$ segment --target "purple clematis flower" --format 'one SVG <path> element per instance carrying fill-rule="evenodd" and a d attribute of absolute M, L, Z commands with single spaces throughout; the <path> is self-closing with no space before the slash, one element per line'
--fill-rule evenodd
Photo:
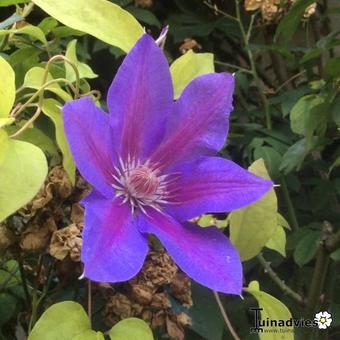
<path fill-rule="evenodd" d="M 84 264 L 84 275 L 95 281 L 116 282 L 125 281 L 136 275 L 141 268 L 148 250 L 148 234 L 153 234 L 160 240 L 179 267 L 193 279 L 211 289 L 232 294 L 240 294 L 242 286 L 242 268 L 238 253 L 221 231 L 214 227 L 202 228 L 186 221 L 203 213 L 230 211 L 254 202 L 272 187 L 272 182 L 255 176 L 232 162 L 215 156 L 223 145 L 228 131 L 228 116 L 231 110 L 234 79 L 232 75 L 225 73 L 204 75 L 196 78 L 187 86 L 178 100 L 173 101 L 173 87 L 167 61 L 163 53 L 152 38 L 145 34 L 139 40 L 124 60 L 109 90 L 107 103 L 110 115 L 103 112 L 88 96 L 69 102 L 63 108 L 64 126 L 70 147 L 79 170 L 84 178 L 93 185 L 94 189 L 83 201 L 85 208 L 85 224 L 83 234 L 82 260 Z"/>

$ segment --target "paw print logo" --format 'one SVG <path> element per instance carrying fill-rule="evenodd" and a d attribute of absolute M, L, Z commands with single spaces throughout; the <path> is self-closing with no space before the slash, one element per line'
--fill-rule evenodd
<path fill-rule="evenodd" d="M 331 314 L 326 311 L 322 312 L 320 312 L 316 314 L 314 319 L 317 323 L 319 329 L 324 329 L 328 328 L 331 324 L 332 322 L 332 318 Z"/>

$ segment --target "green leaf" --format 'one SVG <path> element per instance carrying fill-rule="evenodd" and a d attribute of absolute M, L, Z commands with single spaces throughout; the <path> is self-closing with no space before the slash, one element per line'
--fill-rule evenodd
<path fill-rule="evenodd" d="M 26 73 L 23 86 L 28 88 L 37 89 L 37 90 L 41 88 L 43 84 L 42 84 L 44 77 L 45 70 L 43 68 L 39 67 L 33 67 Z M 65 101 L 69 101 L 73 99 L 72 98 L 66 91 L 62 90 L 58 83 L 53 83 L 45 88 L 45 89 L 54 93 L 58 96 Z M 46 82 L 53 80 L 52 74 L 48 74 L 48 76 Z"/>
<path fill-rule="evenodd" d="M 252 281 L 246 289 L 245 287 L 245 291 L 254 296 L 258 303 L 259 307 L 263 309 L 260 313 L 261 315 L 261 320 L 267 320 L 267 318 L 270 320 L 289 320 L 293 317 L 290 312 L 286 306 L 280 301 L 274 297 L 260 290 L 259 283 L 256 281 Z M 294 340 L 294 331 L 293 327 L 283 326 L 276 327 L 263 327 L 264 331 L 259 333 L 260 340 Z"/>
<path fill-rule="evenodd" d="M 319 245 L 320 241 L 320 232 L 318 231 L 313 230 L 309 230 L 307 234 L 302 237 L 298 243 L 294 251 L 293 256 L 296 263 L 300 266 L 302 266 L 310 261 L 314 256 L 315 255 Z"/>
<path fill-rule="evenodd" d="M 325 66 L 324 71 L 324 78 L 329 81 L 330 81 L 333 79 L 335 79 L 340 78 L 340 57 L 329 59 Z"/>
<path fill-rule="evenodd" d="M 223 228 L 227 227 L 228 223 L 228 221 L 227 219 L 221 220 L 218 219 L 213 216 L 214 215 L 208 214 L 204 214 L 206 215 L 202 215 L 197 222 L 198 225 L 202 227 L 216 226 L 218 228 Z"/>
<path fill-rule="evenodd" d="M 272 189 L 259 200 L 245 207 L 231 212 L 229 215 L 228 219 L 230 223 L 230 237 L 231 241 L 239 251 L 242 261 L 248 260 L 257 255 L 272 237 L 277 227 L 277 199 L 274 189 Z M 259 159 L 252 164 L 249 168 L 249 171 L 263 178 L 269 178 L 263 159 Z"/>
<path fill-rule="evenodd" d="M 26 25 L 19 29 L 0 30 L 0 37 L 1 35 L 12 34 L 23 34 L 28 35 L 34 39 L 32 40 L 37 40 L 41 41 L 44 45 L 47 45 L 47 41 L 45 37 L 44 33 L 39 27 L 31 25 Z"/>
<path fill-rule="evenodd" d="M 188 313 L 189 316 L 192 321 L 192 325 L 189 327 L 198 334 L 204 339 L 211 340 L 218 340 L 222 339 L 224 324 L 220 311 L 215 299 L 212 291 L 192 281 L 192 293 L 193 305 L 189 308 Z"/>
<path fill-rule="evenodd" d="M 5 284 L 6 289 L 17 285 L 20 283 L 19 268 L 17 261 L 13 260 L 8 260 L 0 269 L 0 286 L 2 286 Z"/>
<path fill-rule="evenodd" d="M 129 12 L 137 19 L 142 22 L 149 25 L 154 26 L 158 28 L 161 28 L 161 24 L 159 20 L 157 18 L 151 11 L 138 7 L 133 6 L 129 6 L 125 9 Z"/>
<path fill-rule="evenodd" d="M 0 128 L 1 128 L 8 125 L 12 124 L 15 120 L 14 118 L 0 118 Z"/>
<path fill-rule="evenodd" d="M 17 4 L 26 3 L 30 1 L 28 0 L 1 0 L 0 3 L 0 7 L 4 7 L 13 5 Z"/>
<path fill-rule="evenodd" d="M 0 77 L 1 81 L 0 92 L 0 118 L 7 117 L 13 105 L 15 98 L 15 76 L 14 72 L 12 68 L 5 59 L 0 56 Z"/>
<path fill-rule="evenodd" d="M 339 262 L 340 260 L 340 248 L 338 248 L 338 249 L 331 253 L 330 256 L 332 260 Z"/>
<path fill-rule="evenodd" d="M 188 52 L 174 61 L 171 66 L 170 69 L 171 74 L 174 87 L 174 96 L 176 100 L 188 84 L 192 80 L 198 76 L 214 72 L 214 67 L 213 54 L 209 53 L 194 53 L 191 49 Z"/>
<path fill-rule="evenodd" d="M 263 158 L 271 178 L 275 179 L 279 177 L 280 176 L 280 172 L 279 167 L 281 163 L 282 159 L 282 156 L 274 148 L 266 146 L 260 146 L 255 148 L 254 153 L 254 159 L 256 160 L 262 158 Z"/>
<path fill-rule="evenodd" d="M 90 322 L 83 308 L 80 304 L 71 301 L 67 301 L 59 303 L 53 305 L 45 311 L 34 327 L 27 340 L 95 340 L 104 340 L 104 337 L 102 333 L 91 330 Z"/>
<path fill-rule="evenodd" d="M 272 235 L 271 239 L 267 242 L 265 246 L 270 249 L 274 250 L 278 252 L 284 257 L 286 256 L 285 245 L 286 247 L 286 235 L 284 229 L 284 228 L 279 225 L 277 227 Z"/>
<path fill-rule="evenodd" d="M 71 154 L 66 138 L 64 130 L 62 118 L 62 114 L 60 109 L 61 105 L 59 102 L 54 99 L 43 99 L 42 109 L 43 113 L 49 117 L 53 122 L 55 126 L 56 136 L 57 143 L 63 155 L 63 166 L 69 177 L 73 185 L 75 182 L 75 173 L 76 167 Z"/>
<path fill-rule="evenodd" d="M 125 51 L 129 51 L 144 32 L 143 28 L 132 15 L 118 6 L 106 0 L 93 0 L 89 1 L 85 0 L 34 0 L 33 2 L 40 7 L 50 15 L 65 25 L 92 35 L 101 40 L 107 43 L 120 48 Z"/>
<path fill-rule="evenodd" d="M 297 0 L 292 7 L 288 13 L 283 18 L 277 28 L 275 33 L 276 37 L 281 37 L 283 41 L 287 43 L 292 37 L 296 31 L 301 21 L 301 19 L 304 13 L 306 8 L 311 4 L 315 2 L 315 0 Z"/>
<path fill-rule="evenodd" d="M 282 158 L 282 162 L 280 166 L 280 170 L 287 174 L 296 168 L 298 170 L 300 169 L 305 158 L 310 151 L 320 144 L 320 139 L 317 137 L 315 135 L 307 145 L 306 138 L 304 138 L 298 141 L 288 148 L 288 149 Z"/>
<path fill-rule="evenodd" d="M 288 222 L 287 221 L 282 215 L 278 213 L 277 216 L 277 224 L 280 226 L 289 230 L 291 230 L 291 229 Z"/>
<path fill-rule="evenodd" d="M 12 318 L 16 316 L 15 315 L 17 308 L 17 301 L 15 297 L 9 294 L 5 293 L 0 293 L 0 327 L 6 323 Z"/>
<path fill-rule="evenodd" d="M 307 130 L 309 121 L 314 117 L 311 117 L 311 110 L 318 105 L 323 103 L 324 99 L 319 96 L 314 94 L 310 94 L 303 97 L 299 99 L 292 109 L 290 115 L 291 127 L 292 131 L 298 134 L 307 135 Z"/>
<path fill-rule="evenodd" d="M 60 156 L 55 144 L 46 134 L 39 129 L 35 127 L 28 128 L 22 133 L 16 139 L 33 144 L 38 147 L 44 152 L 47 157 L 51 158 L 55 165 L 60 160 Z M 6 130 L 9 134 L 13 133 L 18 129 L 16 128 L 23 125 L 19 124 L 16 126 L 7 127 Z M 21 124 L 27 121 L 20 121 Z"/>
<path fill-rule="evenodd" d="M 146 322 L 140 319 L 136 318 L 128 318 L 119 322 L 113 327 L 111 329 L 108 333 L 111 339 L 112 340 L 134 340 L 138 339 L 149 340 L 154 340 L 152 332 L 150 328 Z"/>
<path fill-rule="evenodd" d="M 87 78 L 88 78 L 92 79 L 97 77 L 97 74 L 93 73 L 92 69 L 86 64 L 78 61 L 76 53 L 76 48 L 77 40 L 75 39 L 71 41 L 70 41 L 67 47 L 65 56 L 75 65 L 78 70 L 80 79 Z M 67 79 L 71 82 L 75 82 L 76 80 L 76 75 L 74 70 L 70 64 L 66 62 L 65 63 L 66 75 L 66 79 Z"/>
<path fill-rule="evenodd" d="M 1 152 L 0 161 L 0 222 L 30 201 L 36 194 L 44 182 L 47 172 L 47 164 L 45 156 L 41 149 L 29 143 L 15 140 L 9 139 L 5 131 L 0 130 L 0 148 Z"/>

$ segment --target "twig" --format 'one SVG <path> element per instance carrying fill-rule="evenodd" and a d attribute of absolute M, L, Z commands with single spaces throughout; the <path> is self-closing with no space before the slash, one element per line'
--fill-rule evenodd
<path fill-rule="evenodd" d="M 218 305 L 223 318 L 226 325 L 233 338 L 236 340 L 241 340 L 234 329 L 229 319 L 225 310 L 218 294 L 216 291 L 213 291 L 214 296 Z"/>
<path fill-rule="evenodd" d="M 281 84 L 275 91 L 275 93 L 277 93 L 284 87 L 289 83 L 305 73 L 307 71 L 305 70 L 302 71 L 294 75 L 290 78 Z"/>
<path fill-rule="evenodd" d="M 257 258 L 260 263 L 264 268 L 266 272 L 269 276 L 277 285 L 282 291 L 293 299 L 301 305 L 303 305 L 305 300 L 301 297 L 302 296 L 293 290 L 287 285 L 284 282 L 271 267 L 269 263 L 265 259 L 261 253 L 257 255 Z"/>
<path fill-rule="evenodd" d="M 236 18 L 221 10 L 215 5 L 210 4 L 208 1 L 204 1 L 204 4 L 211 9 L 215 11 L 215 12 L 220 14 L 233 21 L 237 21 L 237 18 Z"/>
<path fill-rule="evenodd" d="M 247 52 L 250 64 L 251 71 L 262 102 L 263 108 L 265 112 L 267 130 L 272 130 L 272 123 L 269 105 L 266 95 L 264 93 L 264 89 L 261 83 L 257 70 L 255 63 L 253 54 L 251 49 L 249 45 L 248 37 L 246 36 L 251 35 L 246 33 L 242 20 L 240 10 L 240 0 L 235 0 L 236 12 L 236 16 L 239 26 L 245 47 L 246 52 Z"/>
<path fill-rule="evenodd" d="M 297 219 L 294 207 L 292 203 L 287 185 L 284 176 L 282 176 L 281 179 L 281 185 L 283 196 L 286 202 L 288 213 L 289 219 L 289 223 L 294 231 L 298 230 L 299 229 L 299 225 Z"/>
<path fill-rule="evenodd" d="M 88 280 L 88 294 L 87 298 L 88 308 L 88 316 L 90 321 L 90 325 L 92 325 L 92 287 L 91 280 Z"/>
<path fill-rule="evenodd" d="M 242 67 L 232 64 L 224 62 L 219 61 L 215 61 L 215 64 L 227 67 L 233 68 L 240 71 L 248 74 L 252 74 L 252 71 Z"/>

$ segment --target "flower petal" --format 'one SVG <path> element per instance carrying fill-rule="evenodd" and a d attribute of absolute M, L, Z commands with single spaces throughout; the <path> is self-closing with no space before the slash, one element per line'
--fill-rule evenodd
<path fill-rule="evenodd" d="M 88 96 L 83 98 L 66 103 L 63 109 L 63 121 L 65 131 L 70 148 L 78 169 L 84 178 L 89 182 L 103 194 L 107 197 L 112 197 L 114 191 L 110 185 L 112 174 L 112 165 L 113 147 L 110 133 L 109 116 L 94 104 L 92 100 Z"/>
<path fill-rule="evenodd" d="M 93 191 L 83 202 L 85 206 L 85 222 L 83 234 L 82 259 L 84 263 L 84 275 L 90 279 L 95 281 L 106 282 L 119 282 L 128 280 L 137 274 L 141 268 L 148 250 L 148 243 L 146 237 L 139 232 L 131 215 L 128 205 L 121 205 L 120 202 L 108 200 L 97 192 Z"/>
<path fill-rule="evenodd" d="M 126 57 L 121 65 L 108 93 L 108 107 L 111 114 L 111 122 L 115 135 L 119 142 L 120 147 L 119 152 L 122 157 L 133 156 L 148 156 L 160 142 L 164 136 L 165 122 L 170 112 L 173 102 L 173 91 L 170 73 L 167 61 L 162 51 L 157 45 L 155 41 L 149 35 L 145 34 L 140 39 Z"/>
<path fill-rule="evenodd" d="M 196 159 L 203 156 L 210 155 L 214 155 L 220 150 L 224 143 L 228 130 L 228 120 L 229 114 L 232 110 L 232 97 L 234 85 L 234 77 L 226 73 L 214 73 L 201 76 L 196 78 L 186 87 L 178 101 L 174 105 L 174 111 L 167 123 L 167 136 L 164 141 L 152 156 L 152 160 L 161 164 L 166 167 L 185 159 Z"/>
<path fill-rule="evenodd" d="M 166 207 L 166 211 L 175 218 L 182 221 L 210 212 L 225 212 L 240 208 L 257 200 L 263 196 L 266 192 L 272 188 L 273 184 L 270 180 L 267 180 L 257 176 L 242 168 L 233 162 L 219 157 L 207 157 L 198 161 L 186 163 L 175 169 L 182 174 L 173 186 L 173 196 L 172 200 L 179 204 L 171 204 Z"/>
<path fill-rule="evenodd" d="M 151 233 L 158 237 L 179 267 L 188 275 L 193 279 L 203 285 L 214 290 L 230 294 L 240 294 L 242 287 L 242 268 L 238 252 L 236 250 L 222 232 L 215 227 L 201 228 L 196 225 L 187 223 L 182 225 L 169 216 L 150 209 L 148 212 L 148 217 L 144 216 L 144 220 L 139 222 L 139 228 L 142 233 Z"/>

